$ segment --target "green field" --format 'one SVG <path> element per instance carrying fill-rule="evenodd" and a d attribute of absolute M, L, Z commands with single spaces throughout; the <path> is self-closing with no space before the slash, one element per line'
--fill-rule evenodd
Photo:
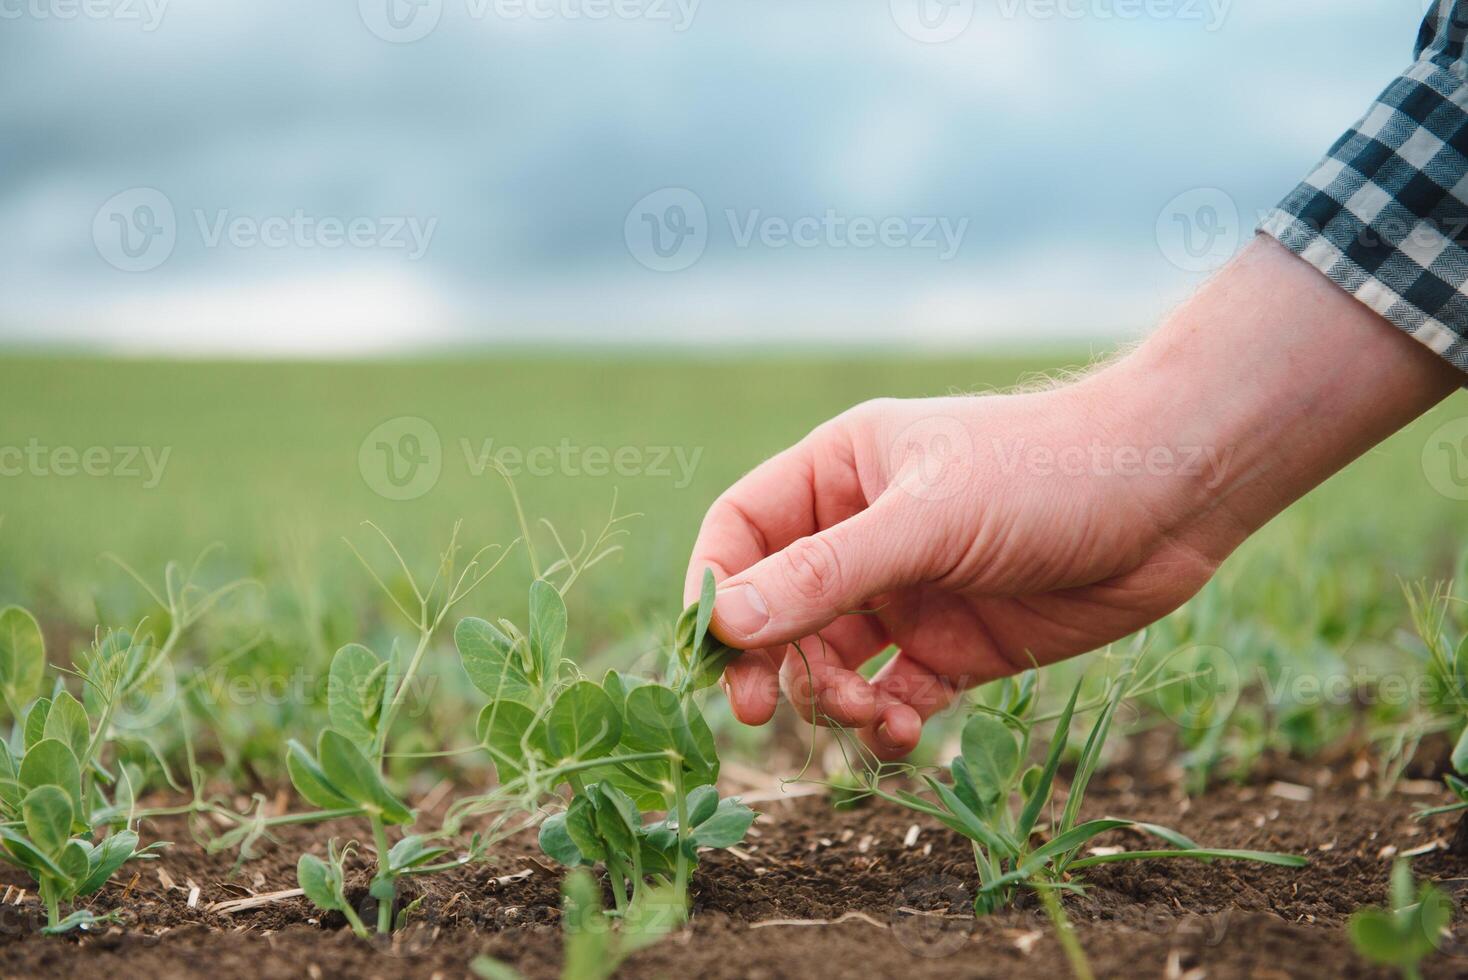
<path fill-rule="evenodd" d="M 600 616 L 673 610 L 686 554 L 705 506 L 733 479 L 847 405 L 877 395 L 917 396 L 989 389 L 1083 359 L 733 359 L 520 356 L 427 362 L 328 364 L 209 363 L 11 358 L 0 361 L 0 446 L 29 451 L 0 457 L 0 598 L 35 601 L 56 615 L 88 619 L 93 589 L 116 577 L 97 562 L 101 552 L 116 552 L 142 569 L 191 556 L 211 541 L 223 544 L 228 565 L 252 575 L 270 574 L 282 561 L 336 575 L 348 553 L 339 540 L 372 519 L 398 539 L 409 554 L 429 555 L 459 517 L 468 542 L 508 541 L 515 531 L 502 484 L 482 463 L 483 450 L 526 454 L 518 479 L 530 512 L 569 530 L 596 525 L 618 492 L 620 510 L 641 513 L 619 568 L 593 585 Z M 1432 490 L 1420 462 L 1424 436 L 1462 407 L 1455 399 L 1349 469 L 1278 522 L 1244 553 L 1328 563 L 1341 574 L 1444 575 L 1468 522 L 1463 505 Z M 441 438 L 441 474 L 430 490 L 409 501 L 384 500 L 364 480 L 358 452 L 374 426 L 402 415 L 426 419 Z M 86 475 L 80 461 L 91 447 L 109 449 L 116 474 Z"/>
<path fill-rule="evenodd" d="M 621 512 L 637 512 L 625 549 L 571 592 L 572 648 L 593 662 L 628 663 L 655 648 L 679 607 L 684 563 L 700 518 L 713 497 L 748 469 L 847 405 L 877 395 L 916 396 L 991 390 L 1087 359 L 1074 357 L 895 359 L 506 356 L 395 363 L 285 364 L 11 358 L 0 363 L 0 447 L 16 447 L 0 461 L 0 601 L 26 604 L 46 623 L 55 658 L 66 658 L 91 637 L 93 626 L 128 626 L 157 613 L 142 591 L 100 555 L 114 553 L 154 580 L 170 558 L 188 562 L 212 542 L 224 547 L 205 567 L 205 581 L 248 576 L 264 585 L 186 654 L 203 663 L 264 630 L 265 640 L 237 669 L 276 672 L 297 663 L 321 674 L 335 646 L 359 637 L 384 648 L 402 633 L 341 538 L 350 537 L 379 560 L 363 520 L 387 530 L 416 568 L 427 571 L 458 518 L 468 546 L 510 541 L 518 534 L 505 486 L 481 458 L 487 448 L 514 469 L 530 518 L 548 517 L 572 545 L 580 531 L 596 532 L 616 495 Z M 1407 623 L 1401 582 L 1450 577 L 1468 531 L 1464 505 L 1433 490 L 1422 465 L 1424 439 L 1463 407 L 1455 399 L 1363 459 L 1277 520 L 1226 564 L 1202 607 L 1182 612 L 1179 638 L 1288 660 L 1322 647 L 1342 664 L 1357 656 L 1379 657 Z M 406 416 L 427 420 L 440 441 L 438 478 L 412 500 L 385 499 L 381 447 L 363 442 L 384 421 Z M 473 615 L 522 615 L 528 567 L 522 550 L 460 610 Z M 274 760 L 279 726 L 298 723 L 294 708 L 279 706 L 264 719 L 249 710 L 223 713 L 243 744 Z M 87 476 L 79 463 L 94 446 L 107 450 L 115 472 Z M 464 686 L 449 649 L 434 652 L 448 689 Z"/>

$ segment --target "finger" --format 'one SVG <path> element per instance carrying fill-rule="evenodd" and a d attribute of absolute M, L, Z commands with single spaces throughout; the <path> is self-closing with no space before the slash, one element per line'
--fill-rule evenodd
<path fill-rule="evenodd" d="M 685 581 L 685 602 L 690 603 L 698 597 L 705 567 L 712 568 L 717 581 L 744 570 L 795 541 L 848 518 L 867 505 L 844 430 L 837 424 L 821 425 L 798 444 L 759 465 L 721 495 L 705 517 L 693 549 Z"/>
<path fill-rule="evenodd" d="M 912 657 L 901 652 L 878 672 L 872 683 L 875 694 L 875 705 L 871 723 L 860 732 L 864 742 L 882 759 L 894 759 L 910 753 L 918 744 L 924 722 L 953 702 L 961 689 Z"/>
<path fill-rule="evenodd" d="M 771 719 L 778 705 L 780 692 L 779 666 L 774 652 L 767 650 L 745 651 L 727 666 L 721 683 L 737 720 L 748 725 L 764 725 Z"/>
<path fill-rule="evenodd" d="M 713 622 L 715 631 L 726 643 L 743 648 L 768 647 L 818 633 L 842 614 L 859 608 L 871 597 L 920 581 L 929 573 L 935 550 L 931 547 L 935 524 L 921 520 L 921 514 L 897 494 L 880 497 L 872 506 L 835 525 L 802 538 L 726 580 L 717 593 Z"/>
<path fill-rule="evenodd" d="M 793 707 L 804 720 L 811 721 L 816 718 L 849 727 L 863 727 L 871 722 L 875 705 L 875 694 L 867 680 L 844 665 L 835 649 L 821 641 L 821 637 L 811 637 L 797 648 L 793 644 L 789 646 L 781 670 L 782 686 Z"/>

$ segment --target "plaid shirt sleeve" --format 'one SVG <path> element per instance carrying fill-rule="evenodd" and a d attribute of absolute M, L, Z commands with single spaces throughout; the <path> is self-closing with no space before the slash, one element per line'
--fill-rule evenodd
<path fill-rule="evenodd" d="M 1464 51 L 1468 33 L 1468 0 L 1437 0 L 1421 27 L 1413 65 L 1386 88 L 1363 118 L 1333 146 L 1322 163 L 1264 219 L 1259 227 L 1402 330 L 1462 370 L 1468 371 L 1468 64 Z"/>

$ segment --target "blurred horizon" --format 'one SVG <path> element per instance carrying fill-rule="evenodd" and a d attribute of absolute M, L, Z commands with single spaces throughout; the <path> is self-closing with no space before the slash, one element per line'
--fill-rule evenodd
<path fill-rule="evenodd" d="M 898 0 L 853 6 L 695 0 L 365 0 L 308 8 L 278 0 L 25 0 L 0 7 L 0 350 L 185 357 L 371 357 L 539 347 L 848 350 L 992 351 L 1109 346 L 1142 333 L 1248 239 L 1259 214 L 1285 194 L 1411 57 L 1422 0 L 1033 0 Z"/>

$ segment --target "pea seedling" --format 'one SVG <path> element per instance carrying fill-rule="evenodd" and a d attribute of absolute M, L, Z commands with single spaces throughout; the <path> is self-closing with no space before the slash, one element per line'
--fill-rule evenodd
<path fill-rule="evenodd" d="M 539 842 L 546 853 L 570 868 L 602 863 L 608 871 L 617 913 L 624 916 L 645 902 L 649 880 L 670 887 L 680 909 L 686 909 L 689 878 L 701 848 L 724 848 L 740 842 L 756 815 L 736 799 L 720 799 L 714 786 L 720 769 L 714 739 L 692 696 L 715 680 L 733 652 L 708 635 L 713 599 L 713 577 L 706 575 L 700 601 L 686 609 L 674 631 L 677 675 L 671 686 L 643 681 L 610 670 L 599 683 L 581 677 L 575 664 L 562 656 L 568 620 L 561 592 L 544 577 L 531 584 L 528 634 L 503 619 L 498 625 L 474 618 L 461 621 L 454 635 L 468 676 L 491 699 L 479 717 L 478 734 L 493 760 L 502 783 L 533 799 L 564 785 L 573 793 L 568 807 L 542 822 Z M 644 823 L 644 810 L 663 810 L 664 819 Z M 565 567 L 576 568 L 575 556 L 567 556 Z"/>
<path fill-rule="evenodd" d="M 485 567 L 480 561 L 490 547 L 476 552 L 460 571 L 455 571 L 459 525 L 455 527 L 432 582 L 422 588 L 390 539 L 374 526 L 396 560 L 414 598 L 411 603 L 402 601 L 358 551 L 358 558 L 389 599 L 418 632 L 416 647 L 404 665 L 394 656 L 383 658 L 361 644 L 348 644 L 335 652 L 328 676 L 328 727 L 321 732 L 313 750 L 292 739 L 287 745 L 286 770 L 299 794 L 319 811 L 247 823 L 231 840 L 247 843 L 273 823 L 320 821 L 365 815 L 373 835 L 378 865 L 368 893 L 377 901 L 377 931 L 391 932 L 398 879 L 405 875 L 429 873 L 460 865 L 481 851 L 482 841 L 476 836 L 468 857 L 440 861 L 450 848 L 432 843 L 436 836 L 408 835 L 390 847 L 386 828 L 413 824 L 416 815 L 386 783 L 382 767 L 393 722 L 415 681 L 432 638 L 451 610 L 491 574 L 509 551 Z M 298 879 L 309 900 L 325 910 L 340 909 L 341 864 L 348 851 L 331 849 L 327 861 L 303 858 L 298 865 Z"/>
<path fill-rule="evenodd" d="M 1397 968 L 1407 980 L 1421 980 L 1420 963 L 1438 947 L 1443 931 L 1451 921 L 1452 907 L 1447 897 L 1426 881 L 1414 890 L 1410 864 L 1400 857 L 1393 866 L 1390 884 L 1390 908 L 1368 908 L 1357 911 L 1349 920 L 1348 931 L 1357 952 L 1373 963 Z"/>
<path fill-rule="evenodd" d="M 562 980 L 610 980 L 630 955 L 658 941 L 677 926 L 681 918 L 681 908 L 669 888 L 650 893 L 637 916 L 625 918 L 615 930 L 604 916 L 599 886 L 587 871 L 578 869 L 568 874 L 562 885 L 562 923 L 564 935 L 564 960 L 561 974 Z M 478 956 L 470 964 L 473 973 L 487 980 L 524 980 L 521 973 L 504 963 L 486 956 Z"/>
<path fill-rule="evenodd" d="M 101 763 L 113 707 L 144 671 L 149 647 L 112 634 L 80 659 L 78 672 L 87 684 L 87 699 L 102 706 L 100 721 L 94 726 L 86 707 L 57 681 L 51 697 L 40 697 L 46 666 L 44 638 L 32 614 L 14 605 L 0 611 L 0 693 L 14 720 L 11 738 L 0 745 L 0 858 L 25 870 L 35 880 L 48 917 L 44 932 L 57 933 L 111 919 L 80 908 L 62 918 L 59 906 L 96 893 L 126 861 L 153 856 L 138 848 L 139 838 L 134 828 L 119 829 L 97 842 L 91 839 L 93 827 L 130 822 L 119 818 L 131 809 L 132 783 L 128 774 L 111 802 L 94 778 L 114 779 Z M 15 708 L 27 705 L 22 721 Z"/>
<path fill-rule="evenodd" d="M 1123 818 L 1102 818 L 1081 822 L 1080 810 L 1087 786 L 1096 770 L 1119 705 L 1134 687 L 1135 659 L 1131 657 L 1108 683 L 1096 707 L 1100 709 L 1080 754 L 1061 816 L 1051 824 L 1048 840 L 1037 844 L 1033 839 L 1052 800 L 1055 778 L 1069 743 L 1069 730 L 1082 686 L 1078 682 L 1060 714 L 1043 764 L 1023 768 L 1039 719 L 1032 718 L 1036 683 L 1034 671 L 1002 682 L 998 706 L 984 706 L 967 721 L 961 735 L 961 752 L 950 764 L 951 786 L 928 774 L 921 776 L 934 797 L 933 801 L 907 791 L 888 793 L 879 787 L 880 768 L 870 773 L 869 792 L 935 819 L 972 842 L 980 884 L 973 907 L 980 916 L 1010 906 L 1020 886 L 1036 889 L 1078 889 L 1072 873 L 1105 862 L 1169 858 L 1246 860 L 1291 867 L 1307 864 L 1302 857 L 1250 850 L 1204 848 L 1170 828 Z M 1134 829 L 1161 839 L 1171 847 L 1081 856 L 1082 848 L 1095 837 L 1117 829 Z"/>

